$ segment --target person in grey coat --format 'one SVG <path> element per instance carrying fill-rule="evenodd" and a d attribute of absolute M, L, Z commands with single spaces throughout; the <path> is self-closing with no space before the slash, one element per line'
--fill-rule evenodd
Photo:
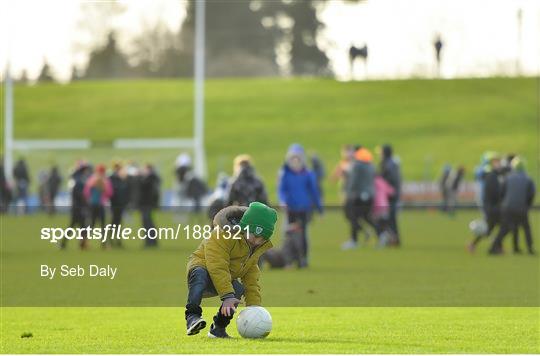
<path fill-rule="evenodd" d="M 507 177 L 502 186 L 502 194 L 501 213 L 502 221 L 500 230 L 493 242 L 489 254 L 503 254 L 502 243 L 504 238 L 507 234 L 515 229 L 522 227 L 524 231 L 529 254 L 535 254 L 533 247 L 532 237 L 528 214 L 534 200 L 535 192 L 535 185 L 531 178 L 526 174 L 524 162 L 518 156 L 512 160 L 512 171 Z M 513 247 L 515 253 L 521 253 L 517 245 Z"/>
<path fill-rule="evenodd" d="M 350 240 L 341 245 L 343 250 L 352 249 L 357 247 L 358 233 L 361 229 L 360 220 L 363 220 L 374 227 L 373 223 L 370 216 L 375 194 L 374 182 L 375 176 L 375 169 L 372 162 L 373 158 L 372 153 L 365 148 L 361 148 L 355 152 L 355 160 L 352 165 L 349 177 L 346 182 L 345 191 L 346 198 L 345 205 L 345 210 L 349 221 L 351 225 L 351 233 Z"/>

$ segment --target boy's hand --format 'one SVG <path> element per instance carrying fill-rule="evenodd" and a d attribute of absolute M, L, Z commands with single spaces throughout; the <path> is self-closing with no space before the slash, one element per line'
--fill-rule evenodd
<path fill-rule="evenodd" d="M 228 298 L 223 301 L 221 309 L 221 314 L 225 315 L 226 316 L 232 316 L 236 310 L 237 305 L 242 303 L 239 299 L 235 298 Z"/>

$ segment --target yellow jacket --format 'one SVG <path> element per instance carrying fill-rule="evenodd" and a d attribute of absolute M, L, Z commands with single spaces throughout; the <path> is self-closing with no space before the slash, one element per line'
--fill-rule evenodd
<path fill-rule="evenodd" d="M 237 239 L 231 238 L 225 229 L 220 229 L 227 225 L 231 226 L 237 224 L 247 208 L 245 207 L 231 206 L 222 210 L 215 216 L 213 224 L 220 227 L 219 234 L 215 229 L 209 239 L 203 240 L 196 250 L 190 255 L 187 267 L 188 272 L 195 267 L 199 266 L 207 269 L 218 295 L 222 297 L 233 292 L 232 280 L 240 278 L 245 290 L 245 299 L 246 305 L 261 305 L 261 298 L 259 282 L 260 272 L 257 264 L 260 256 L 273 246 L 269 240 L 252 252 L 244 236 L 239 233 Z M 232 229 L 232 236 L 238 230 Z"/>

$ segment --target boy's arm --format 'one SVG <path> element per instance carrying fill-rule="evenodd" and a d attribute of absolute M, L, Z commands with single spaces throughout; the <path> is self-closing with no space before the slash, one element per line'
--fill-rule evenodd
<path fill-rule="evenodd" d="M 230 259 L 230 246 L 229 246 L 231 239 L 224 239 L 216 233 L 213 233 L 210 239 L 207 241 L 205 249 L 205 256 L 206 266 L 209 274 L 218 294 L 222 300 L 230 297 L 234 297 L 234 289 L 231 282 L 232 280 L 229 269 Z"/>
<path fill-rule="evenodd" d="M 254 264 L 241 279 L 245 289 L 245 296 L 246 306 L 255 305 L 261 305 L 261 297 L 259 281 L 260 274 L 260 270 L 257 264 Z"/>

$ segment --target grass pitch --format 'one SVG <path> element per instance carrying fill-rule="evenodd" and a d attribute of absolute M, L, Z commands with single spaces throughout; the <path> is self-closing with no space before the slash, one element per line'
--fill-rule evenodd
<path fill-rule="evenodd" d="M 209 339 L 205 336 L 208 327 L 198 335 L 187 337 L 182 319 L 183 309 L 176 308 L 3 308 L 2 352 L 7 353 L 275 353 L 538 353 L 540 349 L 539 322 L 540 315 L 538 308 L 319 308 L 294 307 L 290 308 L 269 308 L 273 318 L 273 331 L 267 339 L 257 340 L 246 340 L 239 337 L 233 324 L 229 327 L 232 340 L 221 340 Z M 22 332 L 32 332 L 33 338 L 21 338 Z M 209 321 L 213 311 L 207 310 L 204 317 Z"/>
<path fill-rule="evenodd" d="M 403 249 L 377 250 L 372 241 L 355 251 L 340 251 L 339 246 L 347 235 L 347 229 L 340 212 L 330 212 L 314 222 L 311 230 L 312 244 L 310 270 L 265 270 L 262 275 L 263 303 L 272 312 L 274 329 L 266 340 L 245 340 L 238 337 L 234 323 L 229 327 L 234 340 L 208 340 L 204 334 L 186 337 L 182 307 L 186 294 L 184 269 L 186 258 L 196 245 L 196 241 L 165 241 L 157 251 L 140 250 L 140 241 L 129 241 L 123 250 L 102 251 L 96 242 L 87 253 L 80 253 L 73 244 L 64 252 L 39 239 L 34 228 L 45 224 L 61 226 L 68 216 L 58 216 L 51 220 L 42 214 L 29 217 L 3 217 L 1 338 L 3 353 L 369 353 L 540 353 L 540 314 L 538 291 L 540 258 L 508 254 L 499 258 L 487 257 L 487 241 L 481 244 L 476 256 L 467 254 L 464 247 L 470 237 L 466 224 L 478 213 L 460 212 L 453 218 L 434 212 L 404 212 L 401 217 L 404 243 Z M 100 262 L 115 261 L 121 270 L 112 290 L 86 284 L 61 284 L 50 290 L 32 277 L 44 261 L 51 263 Z M 37 296 L 58 303 L 52 292 L 63 299 L 60 304 L 74 307 L 27 307 Z M 205 302 L 205 318 L 209 322 L 219 303 L 214 298 Z M 103 307 L 80 307 L 85 298 L 104 300 Z M 168 212 L 157 215 L 160 226 L 170 224 L 175 218 Z M 539 236 L 538 214 L 531 216 L 535 237 Z M 20 338 L 25 333 L 32 333 L 32 338 Z M 19 287 L 28 288 L 21 294 Z M 279 246 L 279 232 L 276 241 Z"/>

